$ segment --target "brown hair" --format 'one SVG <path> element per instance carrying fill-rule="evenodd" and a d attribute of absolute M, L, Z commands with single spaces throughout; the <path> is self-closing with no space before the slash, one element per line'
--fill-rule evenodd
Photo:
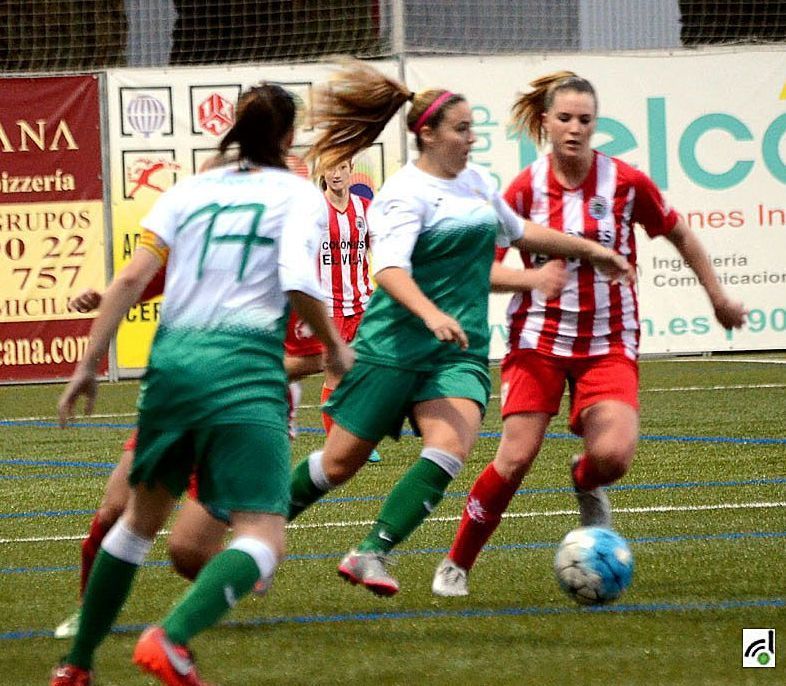
<path fill-rule="evenodd" d="M 558 71 L 533 80 L 529 85 L 534 89 L 524 94 L 520 94 L 512 107 L 512 115 L 514 127 L 518 132 L 526 132 L 536 144 L 541 145 L 545 140 L 545 134 L 542 123 L 542 115 L 549 110 L 553 103 L 556 93 L 563 90 L 569 90 L 577 92 L 591 94 L 597 106 L 597 96 L 594 88 L 590 82 L 571 71 Z"/>
<path fill-rule="evenodd" d="M 437 127 L 443 118 L 446 108 L 464 99 L 462 95 L 452 94 L 430 113 L 424 122 L 417 121 L 436 100 L 448 92 L 444 89 L 431 89 L 417 93 L 412 92 L 402 83 L 359 61 L 345 60 L 342 67 L 331 79 L 327 86 L 315 88 L 312 118 L 315 126 L 322 129 L 306 156 L 309 160 L 316 161 L 318 170 L 334 167 L 341 161 L 352 158 L 356 153 L 372 144 L 381 133 L 389 121 L 405 102 L 412 101 L 412 106 L 407 116 L 407 126 L 415 133 L 419 150 L 421 146 L 419 131 L 424 126 Z M 421 125 L 414 131 L 416 122 Z"/>
<path fill-rule="evenodd" d="M 236 144 L 239 148 L 239 159 L 258 165 L 286 168 L 286 151 L 283 144 L 286 137 L 293 129 L 296 108 L 293 96 L 278 84 L 262 83 L 243 92 L 238 99 L 235 122 L 219 143 L 219 155 L 226 156 L 230 147 Z"/>

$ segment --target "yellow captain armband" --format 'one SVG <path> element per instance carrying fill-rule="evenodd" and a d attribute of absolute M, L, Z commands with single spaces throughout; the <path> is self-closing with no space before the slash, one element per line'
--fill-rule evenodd
<path fill-rule="evenodd" d="M 169 253 L 169 248 L 154 232 L 143 229 L 138 246 L 147 250 L 157 256 L 162 264 L 166 264 Z"/>

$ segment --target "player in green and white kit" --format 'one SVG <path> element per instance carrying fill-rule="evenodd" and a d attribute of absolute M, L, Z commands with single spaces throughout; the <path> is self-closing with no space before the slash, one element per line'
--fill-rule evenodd
<path fill-rule="evenodd" d="M 353 63 L 338 74 L 332 87 L 317 92 L 316 120 L 325 127 L 311 151 L 325 168 L 372 142 L 403 103 L 413 101 L 407 120 L 421 155 L 388 180 L 373 201 L 369 213 L 377 284 L 355 340 L 357 363 L 341 381 L 325 407 L 335 423 L 322 451 L 313 452 L 294 469 L 291 518 L 350 477 L 364 464 L 370 451 L 386 435 L 397 437 L 407 416 L 424 440 L 420 457 L 392 490 L 369 534 L 339 564 L 339 575 L 380 595 L 394 595 L 400 588 L 384 567 L 385 554 L 408 536 L 439 503 L 450 481 L 456 476 L 472 449 L 489 396 L 487 304 L 495 245 L 525 245 L 538 252 L 590 259 L 617 278 L 629 273 L 624 258 L 598 244 L 566 236 L 520 219 L 504 202 L 488 172 L 467 162 L 474 140 L 470 107 L 462 96 L 438 88 L 417 94 L 365 65 Z"/>
<path fill-rule="evenodd" d="M 292 142 L 295 108 L 292 96 L 280 87 L 267 84 L 247 90 L 239 100 L 235 123 L 220 145 L 222 154 L 232 143 L 240 146 L 240 162 L 189 177 L 165 193 L 144 220 L 141 247 L 105 293 L 87 351 L 59 402 L 60 423 L 66 423 L 80 394 L 86 396 L 89 413 L 98 391 L 94 373 L 121 319 L 165 261 L 167 266 L 164 306 L 139 397 L 138 442 L 129 480 L 134 489 L 124 514 L 104 538 L 85 592 L 79 628 L 65 663 L 54 670 L 49 686 L 88 686 L 95 650 L 109 631 L 130 590 L 133 578 L 194 469 L 199 473 L 199 499 L 208 506 L 229 511 L 234 539 L 202 569 L 190 590 L 159 625 L 146 629 L 134 650 L 134 663 L 170 686 L 201 686 L 186 643 L 197 633 L 213 625 L 259 581 L 269 585 L 284 549 L 290 486 L 290 461 L 283 343 L 290 302 L 326 345 L 326 364 L 341 375 L 351 366 L 353 355 L 334 328 L 324 305 L 315 267 L 320 235 L 326 219 L 324 198 L 313 185 L 287 170 L 284 159 Z"/>

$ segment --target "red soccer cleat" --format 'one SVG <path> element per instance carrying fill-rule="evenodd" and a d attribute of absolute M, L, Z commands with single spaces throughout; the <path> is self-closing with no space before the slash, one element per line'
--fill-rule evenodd
<path fill-rule="evenodd" d="M 89 671 L 71 664 L 61 664 L 52 671 L 50 678 L 49 686 L 91 686 L 92 682 L 92 673 Z"/>
<path fill-rule="evenodd" d="M 168 686 L 210 686 L 202 680 L 197 673 L 191 652 L 185 647 L 172 643 L 160 626 L 150 626 L 142 633 L 136 645 L 133 655 L 133 662 L 141 669 L 153 675 Z"/>

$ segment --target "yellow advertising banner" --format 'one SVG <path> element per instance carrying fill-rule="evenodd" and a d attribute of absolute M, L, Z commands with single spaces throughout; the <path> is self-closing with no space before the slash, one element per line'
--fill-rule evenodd
<path fill-rule="evenodd" d="M 99 200 L 70 202 L 30 204 L 0 204 L 0 316 L 4 323 L 73 319 L 81 316 L 67 310 L 69 298 L 89 287 L 100 289 L 105 280 L 104 265 L 104 239 L 103 205 Z"/>

